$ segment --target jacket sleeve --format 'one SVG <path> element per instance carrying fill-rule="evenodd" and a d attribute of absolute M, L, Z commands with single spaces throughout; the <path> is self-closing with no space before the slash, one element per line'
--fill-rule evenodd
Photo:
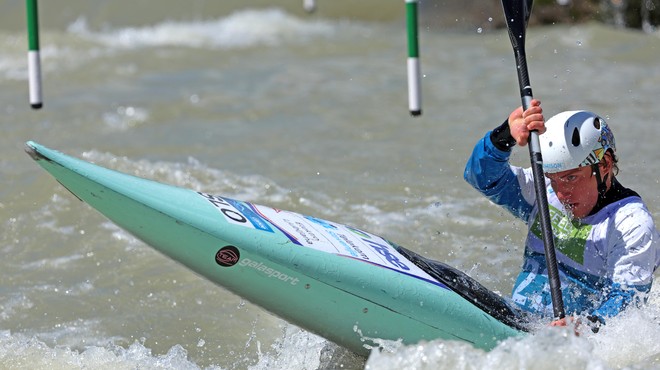
<path fill-rule="evenodd" d="M 476 145 L 466 164 L 464 175 L 465 180 L 494 203 L 507 209 L 515 216 L 527 222 L 535 200 L 532 173 L 509 164 L 510 151 L 499 149 L 494 145 L 491 139 L 492 132 L 488 132 Z"/>
<path fill-rule="evenodd" d="M 614 225 L 610 237 L 614 242 L 610 249 L 608 261 L 612 284 L 605 292 L 606 296 L 602 304 L 592 314 L 604 323 L 604 318 L 615 316 L 632 303 L 642 302 L 651 288 L 654 271 L 658 265 L 658 260 L 660 256 L 660 237 L 656 229 L 651 216 L 641 202 L 626 205 L 619 210 L 614 218 Z"/>

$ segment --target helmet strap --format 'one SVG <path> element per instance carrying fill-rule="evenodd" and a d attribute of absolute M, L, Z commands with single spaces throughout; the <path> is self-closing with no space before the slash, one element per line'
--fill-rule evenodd
<path fill-rule="evenodd" d="M 607 191 L 607 181 L 609 174 L 606 174 L 604 178 L 601 178 L 601 174 L 599 168 L 598 163 L 596 164 L 591 165 L 592 173 L 596 176 L 597 186 L 599 197 L 600 198 L 605 198 L 605 194 Z"/>

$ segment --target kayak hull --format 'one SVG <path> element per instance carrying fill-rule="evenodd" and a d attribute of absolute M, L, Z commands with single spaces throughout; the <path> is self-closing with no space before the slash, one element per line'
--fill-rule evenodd
<path fill-rule="evenodd" d="M 499 341 L 522 333 L 487 314 L 437 280 L 408 273 L 405 261 L 398 259 L 392 246 L 375 236 L 352 228 L 284 211 L 168 185 L 114 171 L 66 155 L 29 141 L 26 149 L 33 159 L 74 195 L 147 244 L 202 276 L 293 324 L 326 338 L 363 356 L 379 344 L 374 339 L 399 340 L 407 344 L 436 339 L 460 340 L 487 350 L 493 348 Z M 349 230 L 357 233 L 362 241 L 385 257 L 381 262 L 309 248 L 300 241 L 301 237 L 312 238 L 322 234 L 311 231 L 309 220 L 334 228 L 330 235 L 339 236 L 361 252 L 340 230 Z"/>

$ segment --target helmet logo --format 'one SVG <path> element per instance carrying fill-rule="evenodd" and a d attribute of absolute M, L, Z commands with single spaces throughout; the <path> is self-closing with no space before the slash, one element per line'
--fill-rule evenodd
<path fill-rule="evenodd" d="M 581 143 L 580 137 L 580 133 L 577 127 L 575 127 L 573 131 L 572 138 L 572 144 L 575 148 L 576 147 L 580 146 L 580 141 Z"/>
<path fill-rule="evenodd" d="M 600 130 L 601 127 L 600 120 L 598 117 L 596 117 L 593 122 L 593 125 L 595 129 Z"/>

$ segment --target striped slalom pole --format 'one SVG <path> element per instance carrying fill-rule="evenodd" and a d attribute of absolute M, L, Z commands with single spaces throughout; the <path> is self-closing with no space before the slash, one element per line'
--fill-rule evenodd
<path fill-rule="evenodd" d="M 418 0 L 406 0 L 408 48 L 408 58 L 407 63 L 408 79 L 409 111 L 412 116 L 418 116 L 422 114 L 421 105 L 421 74 L 419 58 L 418 35 L 418 27 L 417 16 Z"/>
<path fill-rule="evenodd" d="M 29 100 L 30 104 L 33 109 L 38 109 L 42 107 L 41 65 L 40 63 L 39 40 L 37 0 L 26 0 L 28 35 L 28 63 L 29 85 Z"/>

